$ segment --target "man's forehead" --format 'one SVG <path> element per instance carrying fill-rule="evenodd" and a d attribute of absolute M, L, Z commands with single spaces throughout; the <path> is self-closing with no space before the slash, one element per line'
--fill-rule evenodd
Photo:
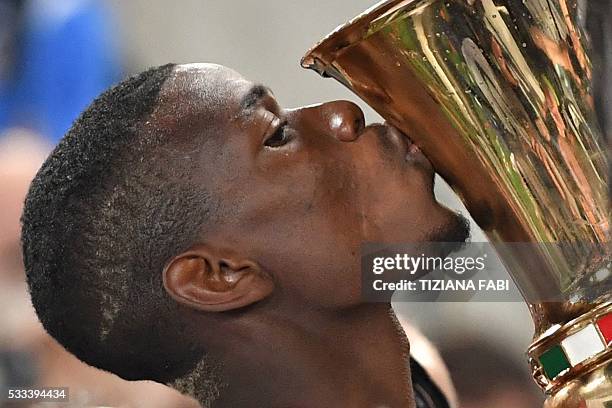
<path fill-rule="evenodd" d="M 211 63 L 189 63 L 185 64 L 176 64 L 174 71 L 177 72 L 200 71 L 217 72 L 232 73 L 236 75 L 240 76 L 240 74 L 234 70 L 228 67 L 219 64 Z"/>
<path fill-rule="evenodd" d="M 203 93 L 212 96 L 215 94 L 226 94 L 240 92 L 241 89 L 249 87 L 250 82 L 244 78 L 241 74 L 227 67 L 221 65 L 209 63 L 192 63 L 190 64 L 183 64 L 175 66 L 173 78 L 169 81 L 169 88 L 178 88 L 184 90 L 190 90 L 196 93 Z"/>
<path fill-rule="evenodd" d="M 154 120 L 165 127 L 174 127 L 179 123 L 190 122 L 194 120 L 200 120 L 206 117 L 210 118 L 223 116 L 234 113 L 240 109 L 240 102 L 243 95 L 253 84 L 237 72 L 221 65 L 204 63 L 176 65 L 173 74 L 166 82 L 160 93 L 158 106 L 153 115 Z"/>

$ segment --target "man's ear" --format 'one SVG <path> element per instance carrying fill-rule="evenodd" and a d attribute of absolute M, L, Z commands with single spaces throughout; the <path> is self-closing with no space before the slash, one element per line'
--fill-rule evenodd
<path fill-rule="evenodd" d="M 259 301 L 267 297 L 274 290 L 274 284 L 272 280 L 255 262 L 225 253 L 205 245 L 199 245 L 188 250 L 173 258 L 165 267 L 163 271 L 163 284 L 168 294 L 178 302 L 186 306 L 207 312 L 226 311 L 243 307 Z"/>

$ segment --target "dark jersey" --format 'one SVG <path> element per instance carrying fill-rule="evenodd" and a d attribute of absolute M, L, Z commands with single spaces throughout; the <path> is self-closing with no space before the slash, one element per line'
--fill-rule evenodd
<path fill-rule="evenodd" d="M 449 404 L 439 388 L 435 385 L 427 373 L 415 359 L 411 358 L 410 362 L 413 390 L 417 408 L 449 408 Z"/>

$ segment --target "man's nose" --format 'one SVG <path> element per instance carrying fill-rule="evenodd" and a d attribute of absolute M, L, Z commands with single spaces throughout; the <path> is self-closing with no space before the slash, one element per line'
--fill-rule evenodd
<path fill-rule="evenodd" d="M 325 103 L 319 106 L 321 117 L 330 134 L 339 140 L 345 142 L 352 142 L 358 138 L 365 125 L 365 119 L 362 110 L 355 104 L 349 101 L 334 101 Z"/>

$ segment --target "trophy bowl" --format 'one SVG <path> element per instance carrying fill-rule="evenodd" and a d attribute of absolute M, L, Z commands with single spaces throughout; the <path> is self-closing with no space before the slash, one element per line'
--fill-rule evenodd
<path fill-rule="evenodd" d="M 612 279 L 606 146 L 596 120 L 591 84 L 592 69 L 586 35 L 582 32 L 583 4 L 576 0 L 389 0 L 381 2 L 334 31 L 309 51 L 302 60 L 302 66 L 339 81 L 365 101 L 390 123 L 404 132 L 422 149 L 437 171 L 457 193 L 476 222 L 484 230 L 528 304 L 535 326 L 534 340 L 527 353 L 534 379 L 549 396 L 546 407 L 609 407 L 612 402 Z"/>

